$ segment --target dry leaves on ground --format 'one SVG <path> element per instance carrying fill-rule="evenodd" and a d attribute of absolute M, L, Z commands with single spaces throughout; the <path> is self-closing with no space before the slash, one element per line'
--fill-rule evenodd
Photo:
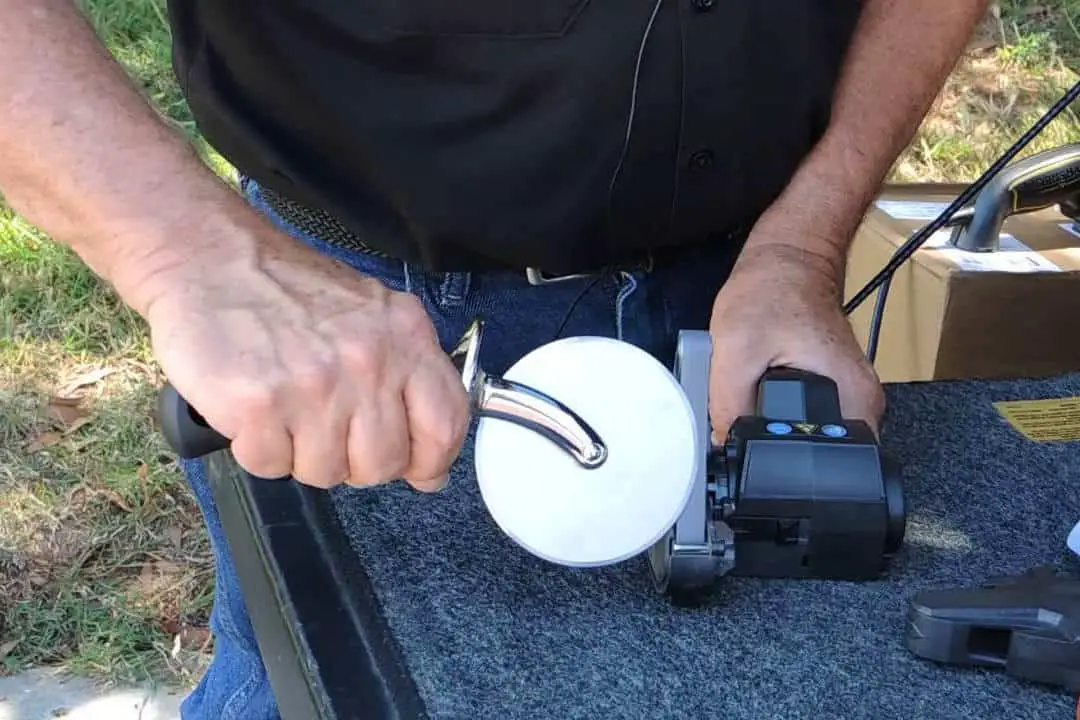
<path fill-rule="evenodd" d="M 67 380 L 53 393 L 49 396 L 42 411 L 43 415 L 49 422 L 49 428 L 36 433 L 26 441 L 25 450 L 29 453 L 36 453 L 54 446 L 58 444 L 84 426 L 91 422 L 92 418 L 85 406 L 85 400 L 89 389 L 117 371 L 111 368 L 96 368 L 90 371 L 82 372 Z"/>

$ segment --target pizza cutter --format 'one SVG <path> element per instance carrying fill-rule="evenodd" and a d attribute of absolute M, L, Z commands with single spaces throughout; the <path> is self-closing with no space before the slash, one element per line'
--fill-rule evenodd
<path fill-rule="evenodd" d="M 476 475 L 483 502 L 500 530 L 529 553 L 562 566 L 589 567 L 616 564 L 648 550 L 672 528 L 692 495 L 696 468 L 705 458 L 698 442 L 694 412 L 680 383 L 666 367 L 639 347 L 611 338 L 589 336 L 565 338 L 538 347 L 514 363 L 502 377 L 486 376 L 477 360 L 484 322 L 478 318 L 451 355 L 462 372 L 463 382 L 472 395 L 473 412 L 479 417 L 474 456 Z"/>
<path fill-rule="evenodd" d="M 628 343 L 601 337 L 572 337 L 543 345 L 523 357 L 501 377 L 486 375 L 478 361 L 484 323 L 477 317 L 450 354 L 470 397 L 471 412 L 479 418 L 474 459 L 482 499 L 500 530 L 528 551 L 553 563 L 580 567 L 614 564 L 648 550 L 670 530 L 690 498 L 704 455 L 695 434 L 695 418 L 681 385 L 665 367 L 646 352 Z M 215 431 L 168 383 L 159 395 L 158 415 L 164 436 L 180 457 L 195 458 L 229 447 L 229 440 Z"/>

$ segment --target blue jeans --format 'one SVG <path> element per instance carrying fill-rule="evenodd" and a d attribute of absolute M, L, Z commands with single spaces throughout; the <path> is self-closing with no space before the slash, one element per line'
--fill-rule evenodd
<path fill-rule="evenodd" d="M 523 272 L 431 273 L 409 264 L 354 251 L 344 251 L 288 225 L 265 205 L 254 182 L 242 183 L 249 202 L 283 230 L 317 250 L 345 262 L 358 271 L 378 278 L 394 290 L 416 294 L 423 302 L 447 351 L 478 313 L 486 318 L 481 362 L 485 369 L 498 375 L 531 349 L 564 335 L 597 335 L 616 337 L 643 348 L 670 367 L 679 329 L 707 329 L 713 299 L 728 273 L 739 248 L 738 238 L 721 239 L 686 250 L 675 261 L 633 271 L 608 273 L 536 286 L 529 284 Z M 199 685 L 183 702 L 180 713 L 185 720 L 276 720 L 279 716 L 201 461 L 185 462 L 184 472 L 204 516 L 216 561 L 215 596 L 209 625 L 215 639 L 215 657 Z M 470 468 L 459 462 L 452 470 L 451 482 L 471 482 Z"/>

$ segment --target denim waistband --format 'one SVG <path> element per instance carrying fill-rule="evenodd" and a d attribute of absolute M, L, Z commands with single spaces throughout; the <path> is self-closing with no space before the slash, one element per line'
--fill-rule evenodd
<path fill-rule="evenodd" d="M 247 194 L 259 204 L 293 228 L 306 236 L 316 238 L 327 245 L 349 252 L 357 252 L 395 262 L 401 262 L 397 258 L 364 242 L 360 235 L 352 230 L 330 213 L 322 209 L 310 207 L 246 178 L 241 178 L 241 184 Z M 530 267 L 512 268 L 494 264 L 479 267 L 468 272 L 523 274 L 530 285 L 543 285 L 602 274 L 620 274 L 630 272 L 651 272 L 657 265 L 677 263 L 684 255 L 706 247 L 726 244 L 745 234 L 745 230 L 740 226 L 728 232 L 678 245 L 633 253 L 626 259 L 606 265 L 580 269 L 572 273 L 557 274 Z M 461 275 L 450 271 L 449 275 Z"/>

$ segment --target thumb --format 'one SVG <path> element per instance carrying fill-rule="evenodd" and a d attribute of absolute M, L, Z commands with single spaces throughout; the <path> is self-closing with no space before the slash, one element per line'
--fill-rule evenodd
<path fill-rule="evenodd" d="M 713 339 L 709 379 L 709 412 L 713 430 L 713 443 L 718 445 L 723 443 L 731 426 L 737 417 L 751 413 L 754 408 L 758 381 L 767 369 L 767 363 L 736 349 L 729 344 Z"/>
<path fill-rule="evenodd" d="M 876 372 L 868 363 L 862 362 L 856 364 L 837 379 L 838 393 L 843 417 L 862 420 L 867 423 L 876 436 L 880 439 L 880 425 L 885 409 L 885 396 Z"/>

